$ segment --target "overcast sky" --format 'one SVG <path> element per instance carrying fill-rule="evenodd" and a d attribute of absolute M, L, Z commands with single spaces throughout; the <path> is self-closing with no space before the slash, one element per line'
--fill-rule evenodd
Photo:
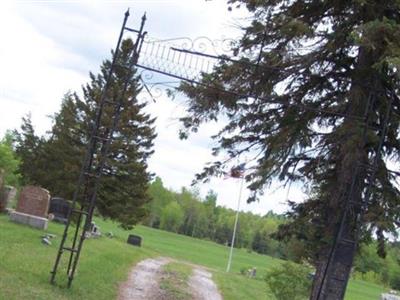
<path fill-rule="evenodd" d="M 12 2 L 2 1 L 0 5 L 0 136 L 8 129 L 19 128 L 23 116 L 30 112 L 37 132 L 43 135 L 51 126 L 51 121 L 48 116 L 59 110 L 62 97 L 67 91 L 81 91 L 81 85 L 88 81 L 89 70 L 96 73 L 103 59 L 109 58 L 111 49 L 115 47 L 124 13 L 129 6 L 131 13 L 128 25 L 135 28 L 139 25 L 141 14 L 147 13 L 146 29 L 152 38 L 163 39 L 182 37 L 194 38 L 204 36 L 214 39 L 239 36 L 235 24 L 243 20 L 244 12 L 236 11 L 232 13 L 228 11 L 225 1 L 183 0 L 170 1 L 166 0 L 152 1 L 16 1 Z M 155 153 L 149 163 L 150 170 L 160 176 L 166 186 L 178 190 L 183 186 L 189 186 L 196 172 L 200 171 L 206 162 L 212 160 L 210 150 L 213 143 L 208 137 L 219 128 L 214 124 L 206 125 L 199 133 L 184 142 L 178 139 L 179 124 L 176 119 L 185 111 L 181 101 L 173 101 L 163 95 L 149 105 L 149 112 L 158 118 L 156 123 L 158 136 L 155 143 Z M 263 199 L 259 203 L 246 204 L 247 189 L 243 193 L 241 209 L 263 215 L 270 210 L 280 213 L 285 211 L 288 191 L 275 184 L 265 192 Z M 236 209 L 239 189 L 238 179 L 214 179 L 210 183 L 197 186 L 203 196 L 210 188 L 218 193 L 218 204 Z M 288 196 L 292 200 L 303 198 L 298 186 L 292 186 Z"/>

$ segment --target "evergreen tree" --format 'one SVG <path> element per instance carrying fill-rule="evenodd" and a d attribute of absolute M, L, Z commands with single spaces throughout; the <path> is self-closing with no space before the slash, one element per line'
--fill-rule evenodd
<path fill-rule="evenodd" d="M 42 167 L 43 141 L 40 137 L 36 135 L 31 119 L 31 115 L 29 114 L 22 118 L 22 123 L 20 131 L 14 131 L 14 135 L 16 151 L 16 155 L 20 160 L 19 168 L 19 172 L 22 176 L 21 181 L 22 184 L 40 184 L 44 169 Z"/>
<path fill-rule="evenodd" d="M 88 137 L 83 125 L 85 121 L 82 112 L 84 104 L 76 94 L 68 93 L 63 98 L 60 111 L 53 116 L 53 124 L 49 139 L 43 144 L 42 159 L 45 163 L 40 168 L 47 171 L 42 174 L 40 180 L 40 184 L 50 190 L 53 195 L 71 199 L 75 189 L 81 166 L 82 160 L 85 154 L 85 150 Z"/>
<path fill-rule="evenodd" d="M 188 97 L 188 114 L 182 120 L 184 127 L 180 136 L 184 138 L 191 132 L 195 132 L 202 123 L 223 117 L 228 119 L 227 125 L 214 137 L 218 145 L 214 149 L 214 155 L 224 151 L 232 158 L 245 153 L 249 156 L 254 155 L 254 164 L 246 178 L 252 194 L 249 201 L 255 200 L 274 178 L 287 181 L 304 180 L 310 188 L 308 200 L 300 204 L 292 203 L 292 225 L 281 227 L 281 237 L 293 235 L 306 242 L 308 257 L 317 268 L 311 299 L 317 299 L 317 284 L 321 281 L 345 202 L 350 198 L 356 204 L 353 216 L 344 226 L 344 236 L 351 239 L 357 236 L 356 220 L 370 173 L 364 166 L 370 164 L 373 157 L 378 157 L 378 169 L 370 204 L 363 219 L 362 239 L 375 232 L 382 246 L 385 232 L 394 232 L 400 224 L 399 191 L 393 183 L 397 173 L 391 172 L 386 162 L 399 159 L 400 144 L 398 140 L 399 116 L 400 111 L 398 70 L 400 66 L 400 5 L 398 1 L 275 1 L 229 0 L 230 5 L 245 5 L 253 15 L 252 22 L 244 27 L 242 38 L 235 43 L 233 52 L 239 62 L 221 59 L 211 74 L 203 74 L 202 85 L 184 84 L 178 89 Z M 341 245 L 339 251 L 343 258 L 334 262 L 339 277 L 345 278 L 349 275 L 356 245 L 346 246 Z M 335 295 L 339 298 L 343 297 L 346 281 L 334 285 L 332 280 L 324 287 L 322 299 Z M 393 98 L 393 106 L 381 153 L 376 151 L 387 108 Z M 223 171 L 225 163 L 217 161 L 197 176 L 199 180 Z M 368 129 L 364 143 L 365 111 L 372 111 L 367 117 L 371 125 Z M 351 197 L 349 195 L 352 179 L 358 173 Z M 380 254 L 384 255 L 383 247 L 379 247 Z"/>
<path fill-rule="evenodd" d="M 117 65 L 108 89 L 107 100 L 110 103 L 122 102 L 121 112 L 118 124 L 114 131 L 109 153 L 103 171 L 96 206 L 101 215 L 119 221 L 124 228 L 129 228 L 143 218 L 146 213 L 144 206 L 150 199 L 147 190 L 151 175 L 147 170 L 147 159 L 153 152 L 153 141 L 156 136 L 153 125 L 155 120 L 148 114 L 144 112 L 146 104 L 140 102 L 137 98 L 140 88 L 135 70 L 127 68 L 132 58 L 133 44 L 132 40 L 128 39 L 123 41 L 117 61 Z M 82 164 L 97 108 L 100 100 L 100 96 L 105 85 L 105 78 L 111 66 L 111 61 L 107 60 L 103 62 L 99 75 L 90 74 L 90 82 L 83 87 L 83 98 L 71 93 L 66 94 L 63 100 L 60 112 L 54 115 L 54 124 L 49 138 L 43 147 L 41 157 L 45 162 L 38 167 L 45 173 L 37 180 L 53 194 L 68 199 L 72 199 Z M 101 122 L 99 136 L 106 136 L 107 132 L 112 125 L 114 113 L 114 105 L 105 105 Z M 128 75 L 129 79 L 126 92 L 122 93 Z M 95 164 L 99 161 L 100 157 L 96 155 Z"/>
<path fill-rule="evenodd" d="M 102 215 L 121 220 L 123 227 L 129 227 L 143 218 L 146 214 L 144 204 L 151 200 L 147 192 L 151 175 L 147 170 L 147 160 L 153 152 L 153 141 L 156 136 L 154 126 L 155 119 L 145 112 L 146 103 L 142 103 L 136 98 L 141 89 L 138 77 L 135 70 L 129 70 L 127 67 L 132 59 L 133 43 L 131 39 L 123 40 L 114 75 L 109 86 L 107 100 L 114 103 L 122 99 L 122 107 L 119 121 L 114 132 L 109 154 L 107 158 L 101 181 L 101 187 L 98 198 L 97 207 Z M 111 65 L 111 61 L 105 61 L 101 67 L 101 71 L 97 76 L 91 75 L 91 82 L 83 88 L 84 100 L 87 106 L 86 111 L 88 116 L 94 116 L 94 107 L 98 107 L 99 96 L 105 84 L 106 75 Z M 104 116 L 100 131 L 105 131 L 112 126 L 112 117 L 115 109 L 111 106 L 107 106 L 104 111 Z M 129 77 L 126 93 L 122 94 L 127 76 Z"/>
<path fill-rule="evenodd" d="M 266 235 L 261 232 L 258 230 L 257 230 L 254 235 L 251 247 L 253 250 L 259 253 L 266 254 L 267 252 L 267 246 L 268 248 L 267 242 Z"/>

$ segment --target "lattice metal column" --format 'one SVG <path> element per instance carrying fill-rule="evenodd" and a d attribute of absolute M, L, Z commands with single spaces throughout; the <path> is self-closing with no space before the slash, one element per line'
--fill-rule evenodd
<path fill-rule="evenodd" d="M 315 299 L 321 300 L 330 299 L 343 299 L 348 281 L 348 272 L 342 272 L 341 266 L 344 265 L 350 268 L 356 251 L 364 213 L 368 206 L 378 167 L 379 155 L 382 149 L 387 130 L 391 112 L 392 110 L 393 96 L 392 94 L 387 104 L 385 115 L 383 121 L 379 130 L 380 134 L 375 156 L 369 160 L 372 162 L 366 165 L 357 164 L 348 193 L 340 221 L 339 227 L 326 264 L 322 280 L 319 284 L 318 289 L 318 293 Z M 372 112 L 376 97 L 376 94 L 371 94 L 368 101 L 364 118 L 365 118 L 363 141 L 365 146 L 367 139 L 367 130 L 371 127 L 369 117 Z M 363 197 L 361 202 L 355 201 L 354 198 L 357 182 L 362 171 L 369 172 L 368 180 L 363 192 Z M 346 226 L 355 226 L 355 231 L 353 236 L 346 236 Z M 329 290 L 329 287 L 342 286 L 340 296 L 334 292 L 340 289 Z M 352 256 L 348 257 L 346 248 L 350 248 Z"/>
<path fill-rule="evenodd" d="M 129 17 L 129 9 L 125 15 L 113 58 L 98 105 L 92 126 L 87 150 L 73 197 L 72 202 L 72 207 L 68 214 L 68 218 L 51 275 L 50 282 L 54 284 L 56 275 L 59 268 L 62 256 L 65 251 L 69 252 L 67 268 L 68 284 L 68 288 L 72 284 L 84 241 L 86 237 L 86 233 L 90 228 L 98 190 L 100 183 L 100 179 L 109 150 L 113 135 L 119 121 L 123 99 L 132 76 L 139 56 L 139 52 L 146 33 L 142 31 L 147 17 L 143 16 L 140 29 L 136 30 L 126 27 L 126 24 Z M 123 36 L 125 31 L 135 32 L 137 36 L 129 66 L 125 66 L 128 70 L 121 93 L 115 103 L 107 99 L 107 94 L 116 65 Z M 111 125 L 103 130 L 100 129 L 104 112 L 106 106 L 111 106 L 113 113 Z M 70 245 L 66 245 L 70 228 L 76 215 L 76 226 L 73 230 L 73 236 Z M 77 207 L 80 202 L 80 208 Z"/>

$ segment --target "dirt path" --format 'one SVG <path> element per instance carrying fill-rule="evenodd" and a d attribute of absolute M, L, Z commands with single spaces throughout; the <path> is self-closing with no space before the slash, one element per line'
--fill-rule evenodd
<path fill-rule="evenodd" d="M 118 300 L 162 300 L 167 299 L 164 292 L 161 290 L 159 285 L 161 276 L 163 275 L 163 266 L 174 260 L 167 258 L 161 257 L 154 259 L 147 259 L 138 263 L 132 270 L 127 281 L 120 286 Z M 191 295 L 190 300 L 223 300 L 215 284 L 210 277 L 212 277 L 211 273 L 200 267 L 191 265 L 193 266 L 193 272 L 189 279 L 188 285 L 190 290 Z"/>
<path fill-rule="evenodd" d="M 193 299 L 198 300 L 223 300 L 218 290 L 216 284 L 212 280 L 212 274 L 204 269 L 197 267 L 195 267 L 189 281 L 189 286 L 193 293 Z"/>
<path fill-rule="evenodd" d="M 130 274 L 128 279 L 120 288 L 120 292 L 117 300 L 133 300 L 156 299 L 160 299 L 159 290 L 159 281 L 161 274 L 162 266 L 168 263 L 170 259 L 161 257 L 156 259 L 147 259 L 140 262 L 133 268 Z"/>

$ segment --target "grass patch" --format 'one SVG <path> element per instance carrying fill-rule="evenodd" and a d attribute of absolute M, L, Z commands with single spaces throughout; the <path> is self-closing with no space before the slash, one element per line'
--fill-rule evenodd
<path fill-rule="evenodd" d="M 346 300 L 373 300 L 380 299 L 380 297 L 381 293 L 386 292 L 390 290 L 376 284 L 371 283 L 359 280 L 350 280 L 347 289 L 345 297 Z"/>
<path fill-rule="evenodd" d="M 126 279 L 128 272 L 132 265 L 149 256 L 154 256 L 154 252 L 147 248 L 136 248 L 121 242 L 117 239 L 104 238 L 87 240 L 85 243 L 76 276 L 71 289 L 66 289 L 66 272 L 59 271 L 57 278 L 57 286 L 50 285 L 49 280 L 51 271 L 62 235 L 63 226 L 53 223 L 49 224 L 48 232 L 56 235 L 51 246 L 46 246 L 41 243 L 41 237 L 44 231 L 13 223 L 8 220 L 8 216 L 0 215 L 0 299 L 59 299 L 115 299 L 118 291 L 118 285 Z"/>
<path fill-rule="evenodd" d="M 242 275 L 237 273 L 227 273 L 223 271 L 213 271 L 213 279 L 226 300 L 231 299 L 274 299 L 273 295 L 269 291 L 265 282 L 260 278 L 253 279 Z"/>
<path fill-rule="evenodd" d="M 0 215 L 0 299 L 14 300 L 12 299 L 64 299 L 107 300 L 116 298 L 119 284 L 126 280 L 129 271 L 134 264 L 148 257 L 167 256 L 207 267 L 212 271 L 214 279 L 225 300 L 260 299 L 275 299 L 268 292 L 266 283 L 263 279 L 267 270 L 282 263 L 281 260 L 235 248 L 230 274 L 225 272 L 229 252 L 229 248 L 219 244 L 142 226 L 136 226 L 132 233 L 142 236 L 143 240 L 141 249 L 126 244 L 126 240 L 129 233 L 112 222 L 96 219 L 96 224 L 100 226 L 102 233 L 112 231 L 114 238 L 89 239 L 85 242 L 77 274 L 71 289 L 65 289 L 66 272 L 60 272 L 57 281 L 58 285 L 54 286 L 49 284 L 50 272 L 55 259 L 64 226 L 50 222 L 48 232 L 57 235 L 51 246 L 42 245 L 40 238 L 45 232 L 9 222 L 7 215 Z M 376 300 L 386 288 L 357 280 L 350 280 L 345 300 Z M 172 263 L 171 267 L 181 281 L 188 275 L 184 265 Z M 239 274 L 242 268 L 253 267 L 257 267 L 257 275 L 255 280 Z"/>
<path fill-rule="evenodd" d="M 210 242 L 151 228 L 141 226 L 137 226 L 132 232 L 143 237 L 144 244 L 164 256 L 167 256 L 205 266 L 211 269 L 215 281 L 225 300 L 260 299 L 275 299 L 268 290 L 264 277 L 267 270 L 284 262 L 278 259 L 252 252 L 250 253 L 245 249 L 234 249 L 233 259 L 230 273 L 225 273 L 229 252 L 229 248 L 225 246 Z M 350 280 L 345 297 L 346 300 L 374 300 L 379 299 L 381 293 L 387 290 L 385 287 L 358 280 Z M 255 279 L 249 278 L 240 274 L 242 268 L 254 267 L 257 267 L 257 274 Z"/>
<path fill-rule="evenodd" d="M 171 262 L 164 266 L 160 283 L 160 287 L 163 291 L 163 299 L 168 300 L 179 300 L 190 299 L 190 294 L 189 289 L 188 282 L 192 269 L 189 265 L 181 263 L 175 262 Z"/>
<path fill-rule="evenodd" d="M 205 266 L 211 269 L 213 273 L 213 277 L 225 300 L 258 299 L 275 299 L 268 290 L 264 277 L 267 270 L 282 263 L 282 260 L 259 254 L 253 252 L 249 253 L 246 249 L 234 249 L 233 259 L 230 273 L 225 273 L 229 252 L 229 248 L 225 246 L 212 242 L 196 239 L 186 236 L 142 226 L 137 226 L 132 232 L 143 237 L 143 244 L 148 247 L 157 252 L 162 256 L 167 256 Z M 350 280 L 345 297 L 346 300 L 374 300 L 379 299 L 381 293 L 386 290 L 384 287 L 366 282 L 357 280 Z M 242 268 L 248 268 L 253 266 L 257 267 L 257 275 L 255 280 L 239 274 Z M 98 221 L 102 229 L 112 230 L 116 230 L 118 236 L 121 229 L 113 227 L 110 222 Z"/>

